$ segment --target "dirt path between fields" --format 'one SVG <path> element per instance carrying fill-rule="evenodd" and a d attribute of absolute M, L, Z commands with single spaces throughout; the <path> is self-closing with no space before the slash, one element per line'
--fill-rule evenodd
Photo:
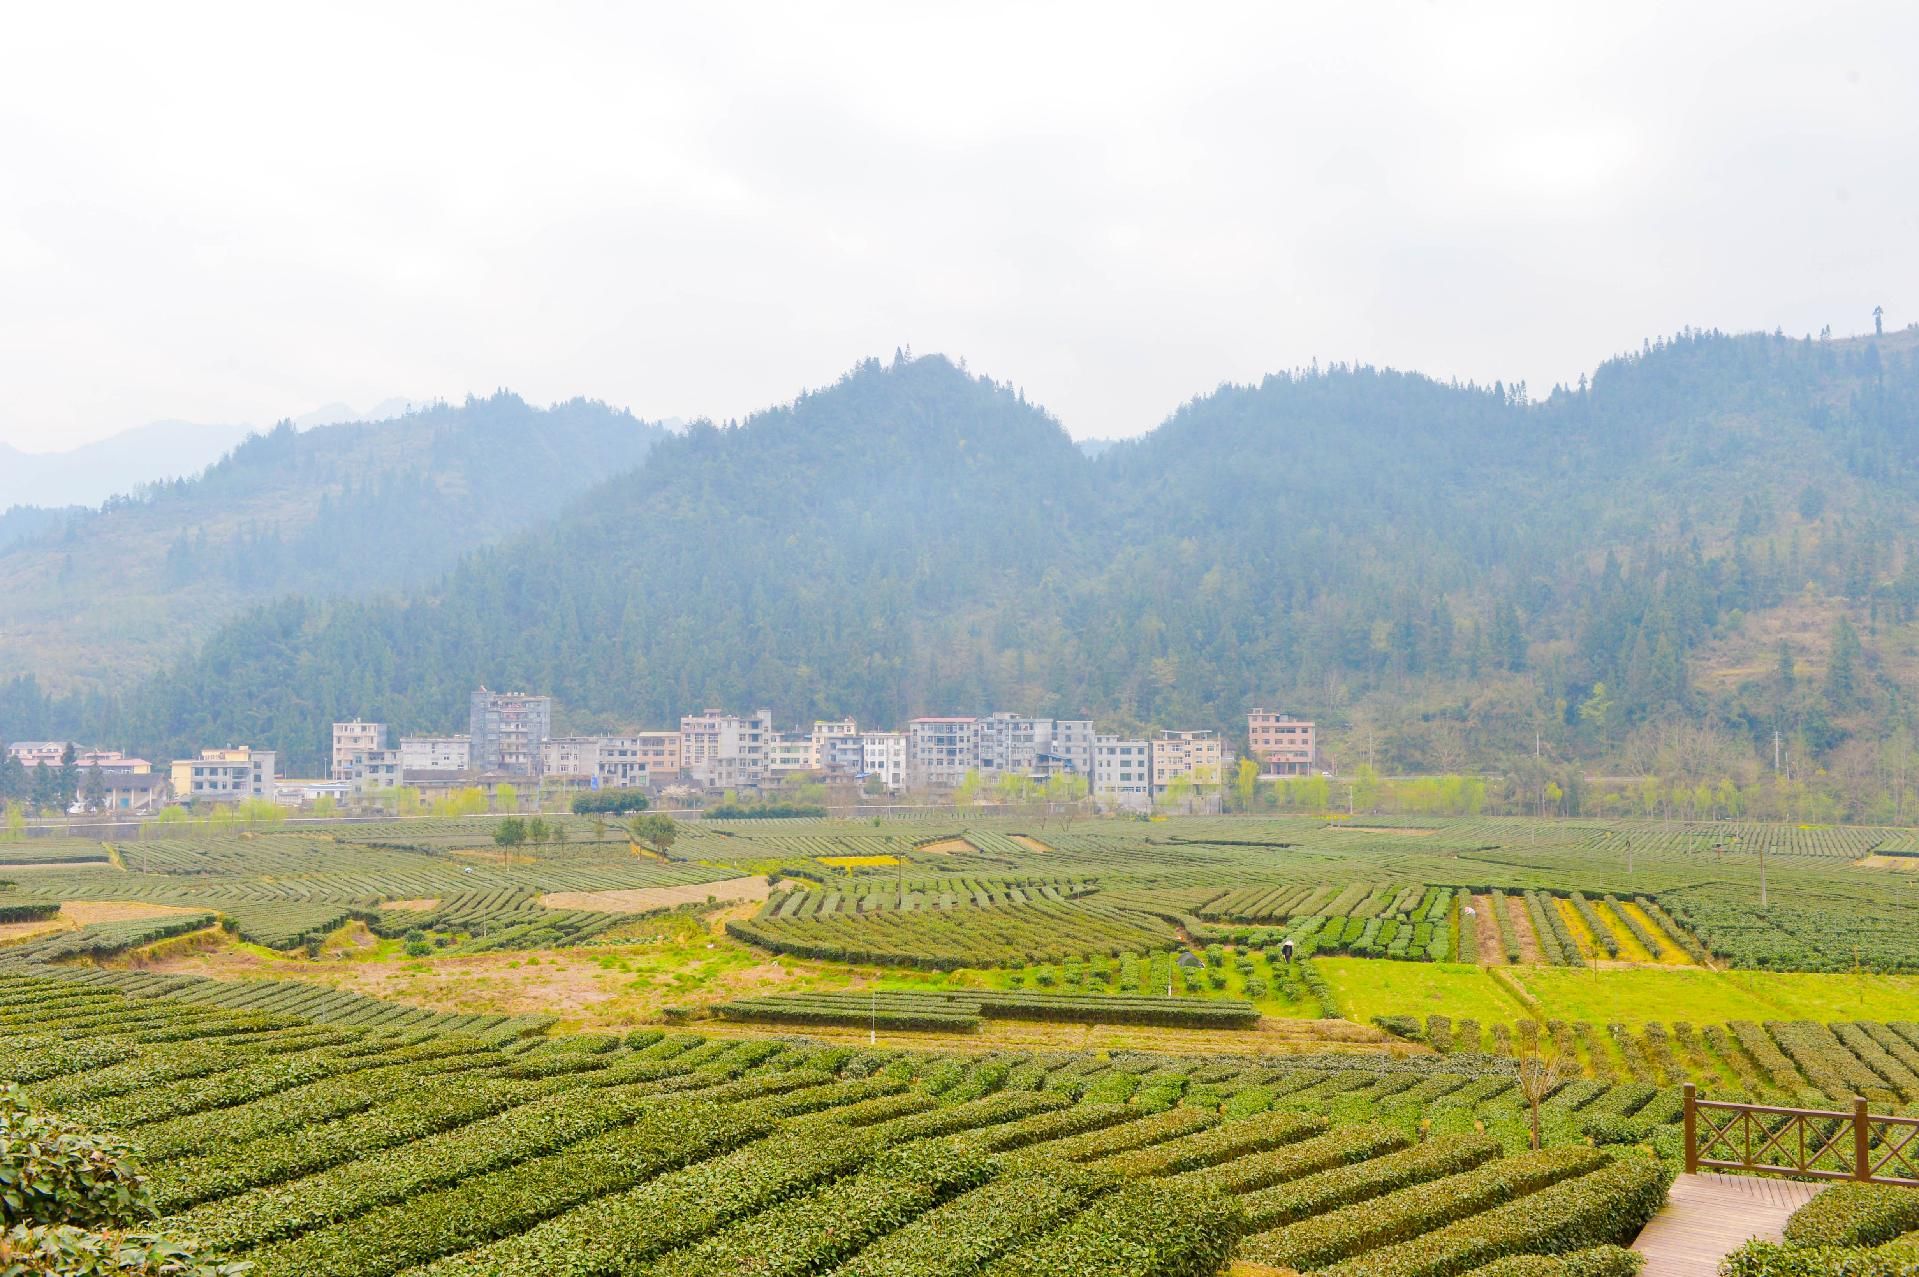
<path fill-rule="evenodd" d="M 712 897 L 721 901 L 764 901 L 771 891 L 764 875 L 711 882 L 665 887 L 584 892 L 554 892 L 540 897 L 540 903 L 547 908 L 624 913 L 644 913 L 688 903 L 701 903 Z"/>
<path fill-rule="evenodd" d="M 1503 966 L 1506 961 L 1499 923 L 1495 915 L 1496 904 L 1490 895 L 1472 896 L 1472 904 L 1476 911 L 1476 935 L 1479 963 L 1488 966 Z"/>
<path fill-rule="evenodd" d="M 1522 895 L 1506 895 L 1504 899 L 1510 921 L 1520 952 L 1522 963 L 1539 964 L 1543 959 L 1525 899 Z"/>

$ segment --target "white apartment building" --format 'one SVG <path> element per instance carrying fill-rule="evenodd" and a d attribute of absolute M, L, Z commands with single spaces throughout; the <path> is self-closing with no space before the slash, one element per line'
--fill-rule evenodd
<path fill-rule="evenodd" d="M 970 772 L 978 768 L 980 756 L 979 721 L 971 717 L 921 717 L 908 723 L 906 781 L 912 789 L 949 789 L 957 787 Z"/>
<path fill-rule="evenodd" d="M 44 765 L 58 767 L 68 747 L 78 747 L 67 741 L 16 741 L 7 745 L 7 752 L 24 766 L 30 768 Z"/>
<path fill-rule="evenodd" d="M 399 745 L 404 770 L 408 772 L 465 772 L 471 769 L 470 737 L 462 735 L 452 736 L 420 736 L 400 738 Z"/>
<path fill-rule="evenodd" d="M 794 775 L 818 770 L 818 745 L 812 734 L 794 733 L 774 733 L 766 745 L 765 771 L 769 780 L 777 780 Z"/>
<path fill-rule="evenodd" d="M 897 793 L 905 788 L 907 765 L 907 734 L 902 732 L 868 731 L 859 736 L 860 754 L 858 773 L 868 778 L 877 778 L 886 791 Z"/>
<path fill-rule="evenodd" d="M 346 781 L 350 792 L 356 797 L 363 798 L 374 793 L 395 789 L 404 784 L 404 768 L 401 751 L 397 749 L 361 749 L 354 754 L 348 764 L 346 777 L 335 777 Z"/>
<path fill-rule="evenodd" d="M 184 801 L 198 800 L 228 802 L 252 798 L 274 798 L 276 794 L 276 753 L 242 747 L 221 749 L 202 749 L 197 758 L 176 760 L 170 766 L 170 777 L 175 798 Z"/>
<path fill-rule="evenodd" d="M 1094 771 L 1095 726 L 1092 720 L 1052 720 L 1049 746 L 1040 759 L 1041 772 L 1048 776 L 1064 772 L 1085 778 L 1090 784 Z"/>
<path fill-rule="evenodd" d="M 1189 780 L 1203 796 L 1210 786 L 1215 793 L 1222 779 L 1223 752 L 1218 734 L 1210 730 L 1167 730 L 1157 733 L 1152 742 L 1152 785 L 1155 798 L 1162 796 L 1174 781 L 1183 777 Z"/>
<path fill-rule="evenodd" d="M 551 734 L 552 698 L 515 692 L 495 693 L 483 687 L 471 694 L 469 721 L 471 764 L 483 773 L 508 774 L 534 774 L 540 762 L 542 748 Z"/>
<path fill-rule="evenodd" d="M 672 730 L 599 738 L 597 773 L 602 787 L 631 789 L 677 780 L 681 769 L 681 734 Z"/>
<path fill-rule="evenodd" d="M 356 718 L 349 722 L 337 722 L 332 725 L 331 776 L 333 780 L 349 780 L 355 754 L 386 749 L 386 724 L 365 722 Z"/>
<path fill-rule="evenodd" d="M 1153 799 L 1152 776 L 1152 744 L 1145 739 L 1124 739 L 1116 735 L 1100 735 L 1094 740 L 1091 776 L 1091 794 L 1102 805 L 1137 811 L 1150 810 Z"/>
<path fill-rule="evenodd" d="M 989 779 L 1004 775 L 1033 776 L 1038 771 L 1041 754 L 1050 750 L 1053 720 L 1032 718 L 1005 712 L 995 712 L 977 721 L 977 768 Z"/>
<path fill-rule="evenodd" d="M 850 717 L 838 720 L 815 720 L 811 731 L 812 754 L 812 769 L 825 771 L 829 766 L 829 759 L 834 743 L 858 739 L 859 733 L 856 721 Z"/>
<path fill-rule="evenodd" d="M 602 741 L 596 737 L 549 737 L 541 747 L 541 769 L 543 775 L 559 778 L 584 779 L 597 775 Z"/>
<path fill-rule="evenodd" d="M 680 730 L 683 771 L 690 779 L 710 789 L 760 785 L 765 780 L 768 745 L 774 735 L 770 710 L 761 709 L 746 718 L 711 708 L 701 714 L 682 717 Z"/>

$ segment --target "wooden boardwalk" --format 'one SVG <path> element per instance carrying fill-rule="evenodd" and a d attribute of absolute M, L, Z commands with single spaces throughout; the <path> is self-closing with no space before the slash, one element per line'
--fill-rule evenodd
<path fill-rule="evenodd" d="M 1647 1257 L 1641 1277 L 1715 1277 L 1721 1258 L 1751 1238 L 1780 1241 L 1783 1227 L 1791 1213 L 1822 1189 L 1823 1185 L 1760 1177 L 1699 1173 L 1680 1175 L 1674 1183 L 1667 1203 L 1642 1231 L 1632 1248 Z"/>

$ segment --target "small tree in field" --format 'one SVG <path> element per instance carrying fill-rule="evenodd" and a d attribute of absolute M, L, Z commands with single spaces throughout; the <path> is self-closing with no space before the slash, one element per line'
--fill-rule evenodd
<path fill-rule="evenodd" d="M 1542 1148 L 1541 1108 L 1545 1100 L 1562 1084 L 1578 1074 L 1578 1065 L 1555 1051 L 1548 1052 L 1541 1043 L 1551 1040 L 1535 1025 L 1530 1032 L 1521 1031 L 1516 1058 L 1516 1071 L 1518 1087 L 1529 1118 L 1531 1147 L 1536 1150 Z"/>
<path fill-rule="evenodd" d="M 677 826 L 670 817 L 659 813 L 643 813 L 632 818 L 628 825 L 628 832 L 636 843 L 649 847 L 663 855 L 667 853 L 677 836 Z"/>

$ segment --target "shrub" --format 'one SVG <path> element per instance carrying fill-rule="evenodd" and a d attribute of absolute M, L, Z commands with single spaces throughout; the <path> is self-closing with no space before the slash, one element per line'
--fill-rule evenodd
<path fill-rule="evenodd" d="M 1517 1255 L 1508 1257 L 1472 1271 L 1472 1277 L 1634 1277 L 1643 1265 L 1644 1255 L 1618 1246 L 1609 1245 L 1556 1255 Z"/>
<path fill-rule="evenodd" d="M 1419 1020 L 1415 1016 L 1401 1015 L 1379 1015 L 1372 1018 L 1374 1025 L 1392 1035 L 1413 1041 L 1421 1040 L 1422 1032 Z"/>
<path fill-rule="evenodd" d="M 0 1186 L 0 1225 L 126 1225 L 153 1216 L 149 1193 L 126 1144 L 81 1129 L 60 1116 L 29 1111 L 17 1086 L 0 1085 Z"/>
<path fill-rule="evenodd" d="M 1664 1203 L 1671 1172 L 1656 1161 L 1623 1157 L 1604 1168 L 1446 1226 L 1424 1236 L 1364 1254 L 1325 1270 L 1329 1277 L 1451 1277 L 1507 1256 L 1533 1252 L 1576 1251 L 1631 1241 Z"/>
<path fill-rule="evenodd" d="M 1006 1257 L 986 1270 L 989 1277 L 1048 1277 L 1059 1273 L 1100 1274 L 1104 1277 L 1211 1277 L 1225 1266 L 1242 1223 L 1236 1204 L 1215 1194 L 1185 1192 L 1160 1183 L 1131 1184 L 1104 1198 L 1059 1231 Z"/>
<path fill-rule="evenodd" d="M 634 789 L 610 788 L 577 795 L 571 801 L 571 810 L 576 814 L 627 814 L 646 811 L 650 803 L 645 791 Z"/>
<path fill-rule="evenodd" d="M 1340 1209 L 1249 1240 L 1241 1253 L 1257 1262 L 1304 1271 L 1319 1269 L 1358 1253 L 1418 1238 L 1440 1227 L 1596 1169 L 1607 1161 L 1605 1153 L 1576 1146 L 1542 1150 L 1497 1160 L 1473 1170 L 1432 1181 Z"/>
<path fill-rule="evenodd" d="M 1919 1229 L 1919 1189 L 1874 1184 L 1841 1182 L 1828 1187 L 1794 1212 L 1784 1230 L 1785 1240 L 1797 1246 L 1872 1246 Z"/>
<path fill-rule="evenodd" d="M 1754 1240 L 1729 1254 L 1721 1265 L 1721 1277 L 1909 1277 L 1919 1269 L 1919 1243 L 1902 1238 L 1873 1248 L 1840 1246 L 1798 1246 Z"/>

